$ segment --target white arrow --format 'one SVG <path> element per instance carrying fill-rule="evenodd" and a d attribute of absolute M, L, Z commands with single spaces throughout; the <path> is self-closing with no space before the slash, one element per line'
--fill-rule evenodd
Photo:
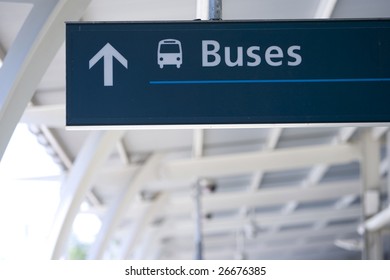
<path fill-rule="evenodd" d="M 104 47 L 89 60 L 89 69 L 91 69 L 103 56 L 104 60 L 104 86 L 113 86 L 113 60 L 114 56 L 127 70 L 128 66 L 128 62 L 111 44 L 107 43 Z"/>

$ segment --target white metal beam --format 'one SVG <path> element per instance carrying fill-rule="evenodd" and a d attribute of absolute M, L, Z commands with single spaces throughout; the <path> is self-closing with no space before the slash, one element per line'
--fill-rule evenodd
<path fill-rule="evenodd" d="M 271 231 L 262 231 L 258 233 L 254 239 L 246 240 L 246 246 L 252 246 L 252 244 L 262 245 L 265 247 L 276 246 L 280 242 L 281 246 L 287 243 L 282 241 L 294 240 L 299 241 L 302 237 L 309 238 L 315 238 L 334 240 L 339 237 L 343 237 L 347 234 L 352 234 L 356 233 L 356 228 L 354 224 L 341 224 L 330 227 L 327 227 L 320 230 L 302 229 L 297 229 L 279 232 L 276 234 Z M 190 240 L 192 232 L 184 226 L 184 232 L 182 232 L 182 227 L 178 226 L 176 231 L 165 231 L 164 228 L 154 227 L 148 243 L 154 245 L 147 248 L 146 256 L 152 255 L 163 250 L 165 246 L 179 250 L 184 251 L 193 249 Z M 205 250 L 218 250 L 222 247 L 233 247 L 236 241 L 235 230 L 232 224 L 231 233 L 223 236 L 211 236 L 205 235 Z M 314 223 L 316 218 L 320 217 L 324 214 L 324 219 L 334 217 L 336 219 L 337 215 L 333 209 L 330 214 L 324 211 L 315 211 L 316 213 L 307 212 L 304 222 L 310 221 Z M 348 218 L 359 218 L 359 208 L 355 208 L 350 210 L 343 209 L 339 214 L 339 219 Z M 268 221 L 268 225 L 275 225 L 282 221 L 272 223 L 272 217 L 278 217 L 278 215 L 263 215 Z M 300 224 L 298 215 L 291 224 Z M 217 231 L 212 231 L 209 227 L 207 233 L 219 232 Z M 302 247 L 305 245 L 301 243 Z M 317 217 L 313 217 L 317 214 Z M 309 217 L 311 214 L 312 218 Z"/>
<path fill-rule="evenodd" d="M 250 247 L 258 245 L 269 249 L 281 247 L 285 247 L 286 242 L 291 242 L 293 239 L 297 244 L 303 236 L 312 239 L 325 239 L 333 241 L 335 240 L 332 238 L 348 234 L 356 234 L 356 227 L 352 224 L 348 224 L 344 225 L 338 225 L 320 230 L 296 229 L 285 231 L 275 234 L 267 232 L 261 232 L 254 239 L 246 240 L 246 246 Z M 235 239 L 236 237 L 234 233 L 221 236 L 205 236 L 205 246 L 206 250 L 219 250 L 220 248 L 235 247 Z M 187 238 L 183 237 L 169 239 L 166 245 L 175 249 L 176 250 L 190 250 L 192 246 L 189 241 L 190 236 Z M 358 217 L 358 213 L 356 213 L 354 217 Z M 316 242 L 311 239 L 310 243 Z M 303 248 L 305 244 L 301 244 Z"/>
<path fill-rule="evenodd" d="M 203 156 L 204 142 L 204 129 L 194 129 L 193 132 L 193 146 L 192 157 L 195 158 L 199 158 Z"/>
<path fill-rule="evenodd" d="M 302 185 L 304 187 L 312 187 L 318 184 L 329 169 L 331 165 L 322 163 L 316 165 L 312 167 Z M 357 128 L 355 127 L 342 127 L 338 132 L 336 136 L 332 139 L 331 144 L 332 145 L 346 144 L 355 132 Z M 293 211 L 298 207 L 299 203 L 296 201 L 289 201 L 281 212 L 285 213 L 289 213 Z"/>
<path fill-rule="evenodd" d="M 159 259 L 160 247 L 161 249 L 159 242 L 161 241 L 154 237 L 157 235 L 158 231 L 156 228 L 150 227 L 148 227 L 145 232 L 143 239 L 137 248 L 133 256 L 133 259 L 138 260 L 155 260 Z"/>
<path fill-rule="evenodd" d="M 313 186 L 318 184 L 328 170 L 330 166 L 331 165 L 323 164 L 318 164 L 312 168 L 304 182 L 304 186 Z M 350 139 L 357 128 L 355 127 L 344 127 L 339 129 L 339 131 L 336 136 L 332 139 L 331 144 L 331 145 L 335 145 L 346 144 Z"/>
<path fill-rule="evenodd" d="M 258 214 L 253 221 L 262 228 L 268 228 L 273 226 L 288 225 L 293 225 L 307 223 L 313 223 L 324 220 L 339 220 L 359 218 L 360 214 L 360 207 L 352 207 L 354 208 L 336 210 L 332 209 L 304 211 L 301 213 L 294 212 L 287 215 L 281 215 L 276 213 L 270 214 Z M 229 218 L 217 220 L 204 220 L 204 233 L 209 234 L 228 231 L 233 232 L 246 226 L 249 220 L 247 219 L 237 217 L 239 218 Z M 159 227 L 158 234 L 161 238 L 187 236 L 192 235 L 194 225 L 189 221 L 185 221 L 172 224 L 170 223 L 163 227 Z M 280 236 L 278 231 L 277 234 L 267 232 L 271 236 Z M 310 234 L 311 230 L 307 230 L 307 233 Z M 264 232 L 262 236 L 267 235 Z"/>
<path fill-rule="evenodd" d="M 276 149 L 278 143 L 280 138 L 283 131 L 283 128 L 279 127 L 275 128 L 272 128 L 269 133 L 267 139 L 264 149 L 266 151 L 272 151 Z M 253 192 L 257 190 L 261 186 L 264 176 L 265 172 L 260 170 L 256 172 L 252 175 L 252 177 L 251 182 L 249 187 L 248 192 Z M 247 207 L 242 207 L 240 212 L 246 215 L 248 215 L 251 211 L 253 215 L 253 213 L 252 209 L 248 209 Z"/>
<path fill-rule="evenodd" d="M 196 3 L 196 15 L 197 19 L 204 20 L 210 20 L 221 19 L 222 17 L 222 0 L 197 0 Z"/>
<path fill-rule="evenodd" d="M 120 158 L 123 164 L 127 166 L 130 165 L 130 159 L 124 144 L 123 139 L 120 139 L 117 143 L 116 147 Z"/>
<path fill-rule="evenodd" d="M 208 213 L 214 211 L 228 210 L 242 207 L 244 204 L 251 207 L 260 206 L 266 206 L 279 205 L 285 203 L 290 200 L 296 200 L 301 202 L 325 200 L 330 199 L 334 199 L 345 195 L 358 194 L 360 189 L 360 183 L 353 181 L 351 182 L 344 182 L 319 185 L 315 188 L 288 187 L 273 189 L 265 189 L 252 193 L 232 192 L 234 193 L 218 193 L 204 197 L 202 202 L 203 204 L 203 212 Z M 179 213 L 184 214 L 190 214 L 192 209 L 191 201 L 189 197 L 183 197 L 173 198 L 170 199 L 170 204 L 166 211 L 167 214 L 175 214 Z"/>
<path fill-rule="evenodd" d="M 246 254 L 250 259 L 254 258 L 281 259 L 286 259 L 286 255 L 293 256 L 295 252 L 304 250 L 311 251 L 317 251 L 323 248 L 332 248 L 337 249 L 331 240 L 325 240 L 303 245 L 291 242 L 280 247 L 276 248 L 265 248 L 260 245 L 256 245 L 246 248 Z M 217 250 L 210 249 L 205 251 L 205 259 L 211 260 L 230 259 L 234 259 L 236 254 L 235 248 L 229 247 L 223 248 L 217 248 Z M 166 251 L 171 253 L 171 259 L 190 259 L 190 251 L 179 250 L 177 251 L 170 251 Z"/>
<path fill-rule="evenodd" d="M 283 128 L 279 127 L 277 128 L 273 128 L 269 133 L 267 141 L 265 145 L 265 151 L 274 151 L 276 148 L 282 133 L 283 129 Z M 257 171 L 253 176 L 249 191 L 254 191 L 259 188 L 262 182 L 264 175 L 264 171 Z"/>
<path fill-rule="evenodd" d="M 28 103 L 31 99 L 43 75 L 65 38 L 64 21 L 69 20 L 76 20 L 80 18 L 91 0 L 52 0 L 50 1 L 37 1 L 34 5 L 31 11 L 6 56 L 0 71 L 0 159 L 1 159 L 13 132 L 23 113 Z"/>
<path fill-rule="evenodd" d="M 160 193 L 155 199 L 148 208 L 145 214 L 138 218 L 137 222 L 132 228 L 132 234 L 128 234 L 123 243 L 121 252 L 120 259 L 129 259 L 134 252 L 134 250 L 138 244 L 143 244 L 143 242 L 140 242 L 144 236 L 147 231 L 147 228 L 150 227 L 157 214 L 163 211 L 166 204 L 168 195 L 165 193 Z"/>
<path fill-rule="evenodd" d="M 364 229 L 370 231 L 374 231 L 372 232 L 378 231 L 390 224 L 390 207 L 388 207 L 365 221 L 364 225 Z"/>
<path fill-rule="evenodd" d="M 275 127 L 274 129 L 273 127 L 269 133 L 266 145 L 265 144 L 265 149 L 268 150 L 275 150 L 279 141 L 280 138 L 283 131 L 283 128 L 281 127 Z"/>
<path fill-rule="evenodd" d="M 49 127 L 57 128 L 61 128 L 65 127 L 65 106 L 63 103 L 58 105 L 31 106 L 27 107 L 19 121 L 30 125 L 43 125 Z"/>
<path fill-rule="evenodd" d="M 188 199 L 189 193 L 185 191 L 187 191 L 189 185 L 193 182 L 188 182 L 190 183 L 178 186 L 172 190 L 165 190 L 163 186 L 156 188 L 148 188 L 149 184 L 143 189 L 150 193 L 162 191 L 166 191 L 171 194 L 170 205 L 166 211 L 168 211 L 164 214 L 176 216 L 180 215 L 190 215 L 190 212 L 182 211 L 179 207 L 171 208 L 180 203 L 177 201 L 183 200 L 189 202 L 191 201 Z M 359 188 L 362 182 L 353 180 L 354 181 L 347 181 L 328 183 L 319 185 L 314 187 L 314 189 L 328 186 L 333 189 L 337 187 L 341 189 L 346 186 L 355 185 Z M 360 193 L 359 189 L 345 195 L 340 201 L 341 204 L 343 200 L 355 199 Z M 135 213 L 127 212 L 126 219 L 134 219 L 137 215 L 137 211 L 143 207 L 142 204 L 136 204 Z M 105 207 L 99 207 L 99 208 L 86 211 L 88 213 L 94 213 L 100 215 L 108 209 Z M 305 189 L 297 185 L 296 186 L 280 187 L 276 189 L 285 190 L 285 189 L 294 190 L 303 189 L 303 193 Z M 352 206 L 351 205 L 351 201 L 345 201 L 346 205 L 337 207 L 338 201 L 332 208 L 336 209 L 340 209 Z M 289 200 L 289 198 L 285 198 L 284 202 L 280 202 L 280 201 L 274 204 L 266 202 L 265 206 L 279 206 Z M 231 210 L 235 207 L 230 208 L 229 205 L 224 206 L 223 205 L 215 211 Z M 259 189 L 255 194 L 259 192 L 265 191 L 267 193 L 270 189 Z M 214 194 L 209 194 L 206 196 L 218 197 L 220 193 Z M 339 198 L 336 192 L 335 196 L 327 198 L 330 199 L 335 199 Z M 241 206 L 247 203 L 244 201 L 238 201 L 237 204 L 239 203 L 243 204 Z M 383 191 L 385 183 L 384 180 L 381 184 Z M 263 202 L 261 200 L 257 206 L 261 207 Z M 103 179 L 104 175 L 100 174 L 99 173 L 98 177 Z M 179 190 L 179 194 L 175 193 L 176 190 Z M 232 195 L 237 194 L 237 192 L 233 192 Z M 319 196 L 317 200 L 322 200 Z M 111 176 L 109 172 L 107 176 Z"/>
<path fill-rule="evenodd" d="M 64 192 L 54 221 L 52 233 L 50 237 L 50 257 L 53 259 L 59 259 L 63 257 L 64 250 L 69 236 L 74 219 L 78 212 L 79 208 L 97 173 L 112 150 L 115 144 L 124 133 L 120 131 L 97 131 L 91 133 L 85 142 L 70 172 L 66 181 L 63 186 Z"/>
<path fill-rule="evenodd" d="M 317 185 L 325 174 L 329 168 L 329 165 L 325 164 L 318 164 L 312 168 L 309 174 L 303 183 L 304 187 Z M 338 1 L 339 0 L 319 0 L 318 7 L 314 16 L 314 18 L 321 19 L 325 19 L 331 17 L 334 10 Z M 347 142 L 347 141 L 352 135 L 355 132 L 356 128 L 352 127 L 346 127 L 341 129 L 335 139 L 333 139 L 332 144 L 342 144 Z M 281 212 L 285 213 L 289 213 L 295 210 L 298 206 L 297 201 L 290 201 Z"/>
<path fill-rule="evenodd" d="M 44 136 L 45 138 L 48 142 L 50 146 L 58 157 L 63 165 L 67 171 L 71 170 L 73 166 L 73 163 L 71 159 L 67 153 L 50 130 L 49 128 L 44 125 L 40 125 L 39 128 L 41 132 Z M 93 191 L 94 190 L 89 190 L 86 195 L 88 200 L 94 208 L 95 207 L 99 207 L 101 203 L 100 204 L 100 200 Z"/>
<path fill-rule="evenodd" d="M 378 140 L 381 137 L 389 130 L 389 127 L 376 127 L 372 129 L 372 132 L 374 139 Z"/>
<path fill-rule="evenodd" d="M 278 170 L 299 168 L 321 163 L 326 164 L 338 164 L 351 162 L 360 158 L 360 151 L 353 145 L 343 144 L 345 145 L 328 145 L 314 147 L 283 149 L 266 152 L 248 153 L 210 157 L 195 159 L 173 160 L 165 164 L 162 168 L 162 175 L 168 178 L 175 179 L 180 179 L 201 177 L 243 174 L 259 171 L 274 171 Z"/>
<path fill-rule="evenodd" d="M 331 17 L 338 1 L 339 0 L 320 0 L 318 6 L 318 7 L 314 16 L 314 18 L 322 19 L 329 18 Z"/>
<path fill-rule="evenodd" d="M 128 187 L 124 189 L 122 193 L 120 193 L 116 201 L 110 208 L 104 219 L 102 227 L 98 235 L 96 240 L 91 249 L 88 256 L 89 259 L 101 259 L 103 256 L 109 242 L 115 231 L 116 227 L 119 223 L 132 202 L 144 184 L 156 178 L 157 167 L 160 162 L 163 155 L 161 154 L 152 154 L 145 164 L 139 168 L 137 173 Z"/>

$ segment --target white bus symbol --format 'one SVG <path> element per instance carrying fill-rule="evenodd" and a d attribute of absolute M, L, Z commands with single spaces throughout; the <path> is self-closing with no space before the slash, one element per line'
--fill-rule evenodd
<path fill-rule="evenodd" d="M 182 63 L 182 51 L 181 42 L 175 39 L 164 39 L 159 42 L 158 47 L 157 61 L 159 66 L 161 69 L 166 65 L 176 65 L 177 68 L 181 68 L 180 67 Z"/>

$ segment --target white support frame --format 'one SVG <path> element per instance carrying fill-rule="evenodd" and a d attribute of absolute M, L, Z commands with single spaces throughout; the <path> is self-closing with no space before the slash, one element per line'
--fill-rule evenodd
<path fill-rule="evenodd" d="M 273 189 L 265 189 L 252 193 L 233 192 L 225 193 L 219 193 L 212 195 L 203 197 L 203 213 L 227 210 L 238 208 L 244 204 L 249 207 L 264 206 L 271 206 L 283 204 L 290 200 L 296 200 L 300 202 L 328 200 L 337 198 L 340 196 L 358 194 L 361 186 L 360 182 L 356 181 L 348 181 L 350 182 L 322 184 L 312 188 L 288 187 Z M 191 199 L 188 197 L 172 197 L 166 211 L 166 215 L 174 215 L 179 213 L 183 215 L 190 215 L 192 210 Z"/>
<path fill-rule="evenodd" d="M 88 255 L 88 259 L 102 259 L 109 243 L 115 232 L 117 226 L 126 212 L 143 185 L 157 177 L 157 168 L 163 156 L 162 154 L 152 154 L 144 165 L 140 167 L 137 173 L 128 187 L 121 192 L 115 202 L 108 211 L 103 221 L 102 227 Z"/>
<path fill-rule="evenodd" d="M 289 241 L 294 240 L 298 241 L 302 236 L 306 236 L 310 238 L 315 237 L 333 237 L 338 235 L 342 235 L 346 233 L 355 233 L 354 225 L 350 224 L 346 225 L 337 225 L 321 230 L 308 232 L 308 229 L 294 229 L 289 231 L 281 232 L 280 234 L 276 235 L 269 232 L 262 232 L 257 235 L 257 237 L 250 240 L 247 240 L 247 244 L 251 246 L 255 244 L 260 245 L 265 248 L 268 247 L 276 247 L 285 246 L 285 242 L 282 241 Z M 235 235 L 233 232 L 222 237 L 220 236 L 207 236 L 205 239 L 205 243 L 206 247 L 218 249 L 218 247 L 234 247 Z M 191 244 L 188 243 L 188 239 L 191 236 L 185 236 L 183 235 L 178 238 L 169 240 L 167 244 L 174 247 L 186 247 L 190 250 Z M 358 217 L 358 209 L 356 209 L 355 217 Z M 157 237 L 162 238 L 158 236 L 158 234 Z"/>
<path fill-rule="evenodd" d="M 270 130 L 267 141 L 264 148 L 266 152 L 267 151 L 270 152 L 270 151 L 274 151 L 276 148 L 280 138 L 283 131 L 283 128 L 279 127 L 277 127 Z M 262 182 L 264 175 L 264 171 L 259 171 L 255 172 L 253 176 L 249 191 L 255 191 L 258 189 Z"/>
<path fill-rule="evenodd" d="M 305 180 L 302 183 L 302 187 L 312 187 L 318 184 L 329 169 L 331 165 L 327 164 L 320 163 L 311 168 L 311 169 Z M 340 129 L 336 136 L 332 139 L 331 144 L 332 145 L 346 144 L 350 139 L 358 127 L 345 127 Z M 288 213 L 295 210 L 298 205 L 297 201 L 290 201 L 286 206 L 283 212 Z"/>
<path fill-rule="evenodd" d="M 320 19 L 324 19 L 329 18 L 331 17 L 337 4 L 338 0 L 320 0 L 317 8 L 316 13 L 314 16 L 314 18 Z"/>
<path fill-rule="evenodd" d="M 263 228 L 269 228 L 274 226 L 287 225 L 293 225 L 305 223 L 311 223 L 313 224 L 318 221 L 327 220 L 340 220 L 358 218 L 360 217 L 360 207 L 353 207 L 348 209 L 332 210 L 324 209 L 316 210 L 305 210 L 300 213 L 294 212 L 288 215 L 279 215 L 278 213 L 262 214 L 258 214 L 254 220 L 259 225 Z M 239 217 L 235 218 L 230 217 L 226 218 L 211 220 L 204 220 L 204 233 L 209 234 L 228 231 L 233 232 L 238 229 L 242 228 L 247 224 L 248 219 Z M 159 238 L 192 236 L 194 224 L 189 221 L 183 221 L 173 225 L 169 224 L 159 227 L 155 227 L 157 229 L 157 235 Z M 273 232 L 265 231 L 265 233 L 259 233 L 262 237 L 267 236 L 274 238 L 277 238 L 283 235 L 281 232 L 274 234 Z M 284 237 L 288 237 L 287 232 Z"/>
<path fill-rule="evenodd" d="M 339 164 L 351 162 L 360 159 L 360 152 L 358 148 L 351 144 L 345 144 L 341 145 L 328 145 L 300 148 L 294 148 L 271 151 L 218 156 L 195 159 L 173 160 L 163 165 L 161 172 L 164 177 L 177 180 L 189 178 L 208 177 L 238 174 L 245 174 L 258 171 L 272 171 L 305 167 L 315 164 Z"/>
<path fill-rule="evenodd" d="M 334 227 L 325 229 L 321 231 L 312 231 L 306 236 L 311 237 L 333 237 L 321 242 L 321 240 L 305 244 L 301 244 L 298 242 L 293 243 L 293 240 L 298 240 L 300 236 L 307 234 L 307 230 L 294 230 L 275 236 L 276 235 L 266 233 L 260 234 L 258 238 L 248 243 L 246 250 L 250 255 L 257 254 L 262 258 L 271 259 L 269 258 L 288 259 L 294 257 L 294 251 L 300 250 L 313 249 L 317 251 L 325 246 L 329 247 L 333 247 L 333 240 L 340 236 L 353 234 L 355 228 L 351 225 L 339 225 Z M 206 238 L 205 242 L 208 248 L 205 252 L 206 259 L 217 259 L 228 258 L 233 259 L 235 255 L 234 240 L 234 236 L 227 236 L 229 237 Z M 176 252 L 172 252 L 171 258 L 176 259 L 186 259 L 190 258 L 191 249 L 185 239 L 181 240 L 183 241 L 167 243 L 167 246 L 177 248 Z M 162 253 L 172 251 L 163 247 L 156 250 L 162 250 Z"/>
<path fill-rule="evenodd" d="M 60 128 L 65 127 L 65 104 L 60 104 L 56 105 L 32 106 L 28 106 L 21 117 L 20 122 L 25 123 L 29 125 L 43 125 L 47 127 Z"/>
<path fill-rule="evenodd" d="M 194 129 L 193 132 L 193 144 L 192 157 L 195 158 L 199 158 L 203 156 L 204 150 L 204 138 L 205 130 L 203 129 Z"/>
<path fill-rule="evenodd" d="M 65 37 L 64 20 L 76 20 L 81 17 L 91 0 L 53 0 L 51 1 L 33 1 L 34 6 L 31 11 L 16 38 L 13 45 L 7 53 L 0 71 L 0 147 L 0 159 L 1 159 L 8 144 L 9 140 L 27 105 L 31 99 L 44 73 L 63 42 Z"/>
<path fill-rule="evenodd" d="M 264 146 L 264 151 L 274 151 L 277 147 L 279 141 L 283 132 L 283 128 L 279 127 L 276 127 L 271 129 L 268 135 L 267 140 Z M 266 170 L 260 170 L 253 173 L 251 181 L 248 191 L 248 193 L 255 192 L 260 188 L 264 177 L 265 171 Z M 241 213 L 247 215 L 245 216 L 250 216 L 255 217 L 253 209 L 249 208 L 245 206 L 240 209 Z"/>
<path fill-rule="evenodd" d="M 66 181 L 62 187 L 64 191 L 57 213 L 54 220 L 52 232 L 50 236 L 50 250 L 49 254 L 51 259 L 60 259 L 64 257 L 64 253 L 71 230 L 73 222 L 79 210 L 81 204 L 92 184 L 97 173 L 111 152 L 116 143 L 122 136 L 123 132 L 119 131 L 111 132 L 113 131 L 99 131 L 91 133 L 85 142 L 75 161 Z"/>
<path fill-rule="evenodd" d="M 129 166 L 131 162 L 130 158 L 127 152 L 123 139 L 122 139 L 118 141 L 116 147 L 117 151 L 122 162 L 125 166 Z"/>
<path fill-rule="evenodd" d="M 155 199 L 148 208 L 145 214 L 138 218 L 136 224 L 132 228 L 132 234 L 128 234 L 123 243 L 121 252 L 120 259 L 129 259 L 133 255 L 135 250 L 139 244 L 144 244 L 142 241 L 144 237 L 146 232 L 148 232 L 148 228 L 150 228 L 153 221 L 159 212 L 161 213 L 166 205 L 168 197 L 167 193 L 160 193 Z"/>
<path fill-rule="evenodd" d="M 382 230 L 384 227 L 390 224 L 390 207 L 387 207 L 387 208 L 378 213 L 365 221 L 364 228 L 365 230 L 374 232 Z"/>

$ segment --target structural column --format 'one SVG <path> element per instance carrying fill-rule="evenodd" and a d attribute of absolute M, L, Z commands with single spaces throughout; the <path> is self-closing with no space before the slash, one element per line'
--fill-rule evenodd
<path fill-rule="evenodd" d="M 362 154 L 361 168 L 362 184 L 362 208 L 363 222 L 369 219 L 379 212 L 380 208 L 380 145 L 378 140 L 373 137 L 371 130 L 367 130 L 362 136 L 361 144 Z M 366 231 L 364 233 L 364 242 L 362 258 L 365 259 L 383 259 L 383 253 L 381 235 L 380 231 Z"/>

